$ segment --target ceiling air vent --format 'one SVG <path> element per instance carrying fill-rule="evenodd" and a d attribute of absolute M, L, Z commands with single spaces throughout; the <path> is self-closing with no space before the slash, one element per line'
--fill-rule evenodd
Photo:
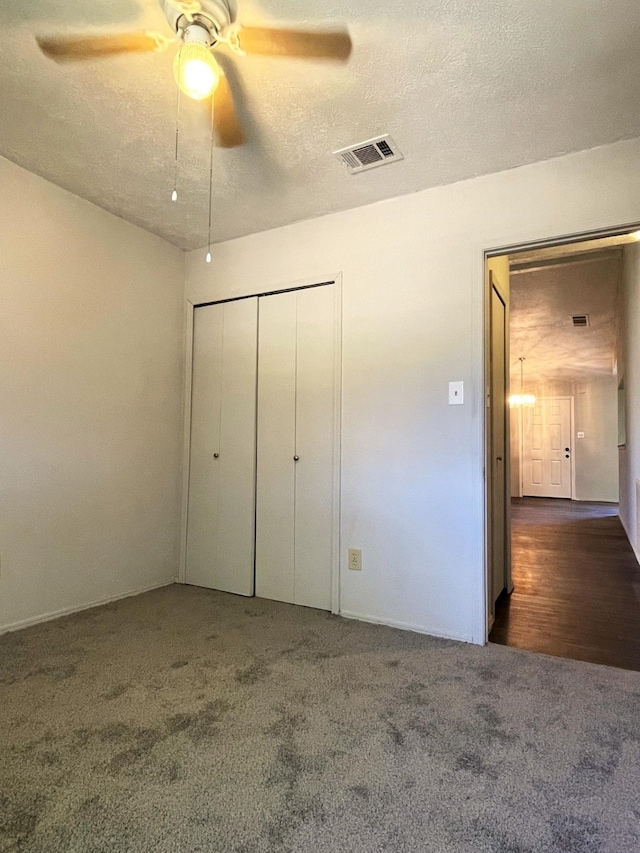
<path fill-rule="evenodd" d="M 390 136 L 384 135 L 332 153 L 333 155 L 345 165 L 351 174 L 355 174 L 395 161 L 402 160 L 403 156 Z"/>
<path fill-rule="evenodd" d="M 583 315 L 573 315 L 572 317 L 573 327 L 584 327 L 589 326 L 589 316 L 585 314 Z"/>

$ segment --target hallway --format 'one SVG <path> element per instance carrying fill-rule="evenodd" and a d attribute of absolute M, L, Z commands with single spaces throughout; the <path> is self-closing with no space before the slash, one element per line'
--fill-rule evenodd
<path fill-rule="evenodd" d="M 497 604 L 495 623 L 489 638 L 491 642 L 554 655 L 640 671 L 640 569 L 617 514 L 617 505 L 539 498 L 512 499 L 512 575 L 514 590 L 511 596 L 503 595 Z"/>

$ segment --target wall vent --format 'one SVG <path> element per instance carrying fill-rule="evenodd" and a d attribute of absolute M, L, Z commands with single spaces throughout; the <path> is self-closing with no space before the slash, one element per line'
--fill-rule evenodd
<path fill-rule="evenodd" d="M 403 159 L 403 155 L 389 135 L 385 135 L 333 152 L 333 156 L 342 162 L 351 174 L 359 173 L 385 164 Z"/>
<path fill-rule="evenodd" d="M 586 327 L 590 325 L 589 320 L 589 316 L 585 314 L 583 315 L 573 315 L 572 317 L 573 327 Z"/>

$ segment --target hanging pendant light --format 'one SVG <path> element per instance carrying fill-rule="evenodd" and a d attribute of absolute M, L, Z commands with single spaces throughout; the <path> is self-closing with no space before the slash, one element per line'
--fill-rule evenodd
<path fill-rule="evenodd" d="M 520 365 L 520 392 L 521 393 L 509 396 L 509 403 L 510 407 L 533 407 L 536 403 L 536 396 L 532 394 L 524 394 L 524 388 L 523 369 L 524 357 L 519 357 Z"/>

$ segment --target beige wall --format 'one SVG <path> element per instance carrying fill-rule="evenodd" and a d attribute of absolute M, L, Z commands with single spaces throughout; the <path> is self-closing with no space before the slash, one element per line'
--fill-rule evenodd
<path fill-rule="evenodd" d="M 576 495 L 576 500 L 593 501 L 617 502 L 619 494 L 618 475 L 617 419 L 617 376 L 597 378 L 586 382 L 575 383 L 575 395 L 574 452 Z M 584 432 L 585 437 L 581 439 L 576 437 L 578 432 Z"/>
<path fill-rule="evenodd" d="M 483 251 L 640 220 L 640 141 L 634 140 L 407 196 L 219 244 L 213 248 L 213 263 L 204 263 L 205 250 L 187 254 L 187 299 L 194 303 L 249 294 L 341 276 L 343 288 L 343 410 L 341 486 L 341 610 L 351 615 L 473 641 L 484 641 L 486 628 L 484 538 L 485 440 L 484 313 L 485 300 Z M 449 380 L 465 381 L 465 405 L 448 406 L 448 386 Z M 362 548 L 363 571 L 350 573 L 346 567 L 346 548 Z"/>
<path fill-rule="evenodd" d="M 624 248 L 622 285 L 619 312 L 621 320 L 618 339 L 618 362 L 619 380 L 624 382 L 626 401 L 626 445 L 619 450 L 620 473 L 620 516 L 636 555 L 640 558 L 640 334 L 640 244 L 635 244 Z"/>
<path fill-rule="evenodd" d="M 183 253 L 168 244 L 0 158 L 0 373 L 2 469 L 0 473 L 0 629 L 170 581 L 176 575 L 179 504 L 178 482 L 181 439 L 181 398 Z"/>

